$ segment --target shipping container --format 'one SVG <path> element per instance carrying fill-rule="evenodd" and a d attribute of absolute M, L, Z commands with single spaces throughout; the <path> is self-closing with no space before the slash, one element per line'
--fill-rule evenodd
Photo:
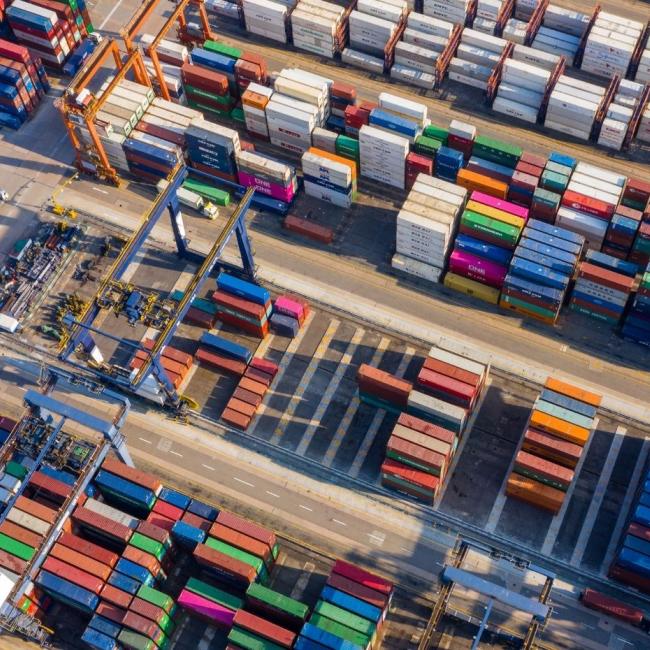
<path fill-rule="evenodd" d="M 522 450 L 572 469 L 576 467 L 582 453 L 582 446 L 572 443 L 541 431 L 533 429 L 527 429 L 524 436 Z"/>
<path fill-rule="evenodd" d="M 43 569 L 59 577 L 67 580 L 78 586 L 95 594 L 99 595 L 104 584 L 103 580 L 50 556 L 45 559 L 43 565 Z"/>
<path fill-rule="evenodd" d="M 61 544 L 112 568 L 114 567 L 120 556 L 111 551 L 91 542 L 71 533 L 63 532 L 57 541 Z"/>
<path fill-rule="evenodd" d="M 337 590 L 348 594 L 357 599 L 361 600 L 382 611 L 386 611 L 389 601 L 387 596 L 373 589 L 363 586 L 356 582 L 337 574 L 332 574 L 328 577 L 327 584 Z"/>
<path fill-rule="evenodd" d="M 589 404 L 597 409 L 600 405 L 602 398 L 601 396 L 595 393 L 579 388 L 555 378 L 549 377 L 545 383 L 545 387 L 551 390 L 588 404 Z"/>
<path fill-rule="evenodd" d="M 59 543 L 55 543 L 51 549 L 49 555 L 80 569 L 85 571 L 105 581 L 107 580 L 111 572 L 111 567 Z"/>
<path fill-rule="evenodd" d="M 295 633 L 260 617 L 240 609 L 235 612 L 234 625 L 244 630 L 246 630 L 275 643 L 284 648 L 292 648 L 296 637 Z"/>
<path fill-rule="evenodd" d="M 209 571 L 221 576 L 239 586 L 247 586 L 256 579 L 257 575 L 254 567 L 246 563 L 236 559 L 203 544 L 198 544 L 194 550 L 193 554 L 198 563 Z"/>
<path fill-rule="evenodd" d="M 94 612 L 99 602 L 98 596 L 91 591 L 84 589 L 61 577 L 55 575 L 45 570 L 41 570 L 38 574 L 35 580 L 36 585 L 55 598 L 62 601 L 66 604 L 88 613 Z"/>
<path fill-rule="evenodd" d="M 221 525 L 225 526 L 266 544 L 272 552 L 273 557 L 277 559 L 279 551 L 279 547 L 275 533 L 272 531 L 232 513 L 221 511 L 216 517 L 216 522 Z"/>
<path fill-rule="evenodd" d="M 558 418 L 549 415 L 536 410 L 532 412 L 530 420 L 530 426 L 536 429 L 539 429 L 573 443 L 584 446 L 589 438 L 590 430 L 576 426 Z"/>
<path fill-rule="evenodd" d="M 10 537 L 5 534 L 0 533 L 0 549 L 25 561 L 30 561 L 34 555 L 36 551 L 33 547 L 27 545 Z"/>
<path fill-rule="evenodd" d="M 202 618 L 212 625 L 216 625 L 223 628 L 230 629 L 234 618 L 234 610 L 222 606 L 215 601 L 204 598 L 196 593 L 184 589 L 178 597 L 178 605 L 183 608 Z"/>
<path fill-rule="evenodd" d="M 509 476 L 506 487 L 506 495 L 520 499 L 528 503 L 539 507 L 549 511 L 554 514 L 558 513 L 561 507 L 565 496 L 564 492 L 513 472 Z"/>
<path fill-rule="evenodd" d="M 278 617 L 278 621 L 281 621 L 291 626 L 291 629 L 300 628 L 306 619 L 309 613 L 309 607 L 306 605 L 294 599 L 272 590 L 257 583 L 252 583 L 248 588 L 246 592 L 246 600 L 247 604 L 254 612 L 258 612 L 262 615 L 269 615 Z"/>
<path fill-rule="evenodd" d="M 337 574 L 368 588 L 379 592 L 391 598 L 393 593 L 394 587 L 393 583 L 360 567 L 347 562 L 343 560 L 337 560 L 332 569 L 332 573 Z"/>
<path fill-rule="evenodd" d="M 324 600 L 319 600 L 314 609 L 314 613 L 323 616 L 339 623 L 349 628 L 366 635 L 372 639 L 376 631 L 376 623 L 364 618 Z"/>
<path fill-rule="evenodd" d="M 244 605 L 244 601 L 240 598 L 221 589 L 215 586 L 195 578 L 190 578 L 185 586 L 185 590 L 192 592 L 203 598 L 214 602 L 221 606 L 229 609 L 235 611 L 242 609 Z"/>
<path fill-rule="evenodd" d="M 544 484 L 565 491 L 567 490 L 574 477 L 574 472 L 567 468 L 547 460 L 540 458 L 522 450 L 518 452 L 515 458 L 514 471 L 524 476 L 531 478 Z"/>
<path fill-rule="evenodd" d="M 273 562 L 271 550 L 268 545 L 244 534 L 236 531 L 217 522 L 211 527 L 209 532 L 210 536 L 220 540 L 234 547 L 258 557 L 261 558 L 269 569 Z"/>

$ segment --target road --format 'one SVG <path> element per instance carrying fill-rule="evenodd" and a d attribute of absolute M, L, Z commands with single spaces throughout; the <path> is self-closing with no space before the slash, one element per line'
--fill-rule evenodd
<path fill-rule="evenodd" d="M 425 585 L 431 585 L 430 596 L 434 594 L 439 570 L 457 537 L 437 528 L 431 517 L 423 517 L 417 505 L 373 492 L 372 486 L 327 472 L 303 459 L 288 458 L 276 450 L 260 449 L 248 438 L 213 425 L 201 423 L 183 426 L 135 402 L 123 430 L 136 463 L 143 467 L 155 469 L 170 480 L 199 491 L 206 496 L 270 526 L 282 533 L 324 551 L 375 566 L 402 585 L 427 592 Z M 553 617 L 543 637 L 544 641 L 564 648 L 575 648 L 576 629 L 580 630 L 580 647 L 586 650 L 603 650 L 620 638 L 633 648 L 644 648 L 645 638 L 634 630 L 582 608 L 576 599 L 580 589 L 559 578 L 552 594 Z M 24 392 L 33 385 L 39 368 L 32 360 L 5 352 L 1 358 L 2 412 L 20 414 Z M 99 416 L 108 417 L 107 408 L 101 403 L 71 391 L 67 396 L 67 403 Z M 507 583 L 521 581 L 521 572 L 500 565 L 498 574 Z M 502 625 L 516 628 L 522 619 L 500 609 L 498 616 Z M 66 425 L 66 429 L 82 433 L 81 428 Z"/>

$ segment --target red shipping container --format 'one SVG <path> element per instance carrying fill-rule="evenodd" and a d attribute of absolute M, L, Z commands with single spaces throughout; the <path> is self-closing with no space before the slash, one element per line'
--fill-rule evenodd
<path fill-rule="evenodd" d="M 650 542 L 650 528 L 646 527 L 634 522 L 632 522 L 629 526 L 626 533 Z"/>
<path fill-rule="evenodd" d="M 605 220 L 609 220 L 615 211 L 615 206 L 594 198 L 569 190 L 563 194 L 562 205 L 576 210 L 584 212 Z"/>
<path fill-rule="evenodd" d="M 246 430 L 250 425 L 252 418 L 232 409 L 226 407 L 221 415 L 221 419 L 227 423 L 241 430 Z"/>
<path fill-rule="evenodd" d="M 238 178 L 236 175 L 228 174 L 217 169 L 201 163 L 190 160 L 191 166 L 213 176 L 236 183 L 238 183 Z"/>
<path fill-rule="evenodd" d="M 171 536 L 168 530 L 157 526 L 154 524 L 146 521 L 142 521 L 137 525 L 136 531 L 154 540 L 167 546 L 171 545 Z"/>
<path fill-rule="evenodd" d="M 42 491 L 47 494 L 51 500 L 63 502 L 71 495 L 73 487 L 69 485 L 51 477 L 39 471 L 35 471 L 29 479 L 29 487 L 31 491 L 36 492 Z"/>
<path fill-rule="evenodd" d="M 292 648 L 296 637 L 295 633 L 244 610 L 241 609 L 236 611 L 234 618 L 234 625 L 253 633 L 286 648 Z"/>
<path fill-rule="evenodd" d="M 247 51 L 241 52 L 240 60 L 246 61 L 254 64 L 258 66 L 262 72 L 262 76 L 266 77 L 267 73 L 267 64 L 266 60 L 263 56 L 253 52 Z"/>
<path fill-rule="evenodd" d="M 425 448 L 396 436 L 391 436 L 387 443 L 387 451 L 391 451 L 412 461 L 420 463 L 436 470 L 435 474 L 443 477 L 446 469 L 446 458 L 444 455 Z"/>
<path fill-rule="evenodd" d="M 250 521 L 233 513 L 231 513 L 221 510 L 217 516 L 216 523 L 225 526 L 266 544 L 272 552 L 277 543 L 277 539 L 274 532 L 264 527 Z"/>
<path fill-rule="evenodd" d="M 528 152 L 523 152 L 520 158 L 520 162 L 523 162 L 534 166 L 540 168 L 544 168 L 546 165 L 547 159 L 542 156 Z"/>
<path fill-rule="evenodd" d="M 628 292 L 632 291 L 635 279 L 586 262 L 582 262 L 579 267 L 579 277 L 590 280 L 619 291 Z"/>
<path fill-rule="evenodd" d="M 288 230 L 325 244 L 331 244 L 334 238 L 334 233 L 333 229 L 328 227 L 317 224 L 310 220 L 292 215 L 289 215 L 284 219 L 283 226 Z"/>
<path fill-rule="evenodd" d="M 175 522 L 175 521 L 156 512 L 150 512 L 146 520 L 147 522 L 152 524 L 167 531 L 171 531 Z"/>
<path fill-rule="evenodd" d="M 456 440 L 456 434 L 452 431 L 443 428 L 406 413 L 401 413 L 396 423 L 442 441 L 450 445 L 453 450 Z"/>
<path fill-rule="evenodd" d="M 256 580 L 256 573 L 255 568 L 248 564 L 230 557 L 214 549 L 202 544 L 198 544 L 194 549 L 193 554 L 198 563 L 215 569 L 223 572 L 244 583 L 249 584 Z"/>
<path fill-rule="evenodd" d="M 479 375 L 455 366 L 451 364 L 428 357 L 424 361 L 423 367 L 434 372 L 439 373 L 475 388 L 479 388 L 482 384 L 483 378 Z"/>
<path fill-rule="evenodd" d="M 165 618 L 166 612 L 161 608 L 149 602 L 136 597 L 134 597 L 129 608 L 130 610 L 141 616 L 158 624 Z"/>
<path fill-rule="evenodd" d="M 209 367 L 228 373 L 236 375 L 242 375 L 246 370 L 246 364 L 236 360 L 214 352 L 204 347 L 200 347 L 195 356 L 196 360 Z"/>
<path fill-rule="evenodd" d="M 163 368 L 173 375 L 184 377 L 187 373 L 188 369 L 186 365 L 178 362 L 163 355 L 160 360 Z M 149 356 L 147 352 L 142 350 L 137 350 L 134 358 L 144 362 Z"/>
<path fill-rule="evenodd" d="M 357 96 L 357 91 L 355 87 L 349 84 L 339 81 L 335 81 L 330 87 L 330 95 L 334 97 L 346 99 L 349 103 L 355 101 Z"/>
<path fill-rule="evenodd" d="M 160 640 L 163 633 L 157 624 L 150 620 L 132 611 L 127 611 L 122 622 L 124 626 L 142 634 L 155 642 Z"/>
<path fill-rule="evenodd" d="M 242 377 L 239 382 L 238 387 L 250 392 L 254 393 L 261 397 L 263 397 L 267 391 L 267 385 L 258 381 L 253 380 L 248 377 Z"/>
<path fill-rule="evenodd" d="M 163 486 L 158 478 L 153 475 L 129 466 L 111 457 L 105 459 L 101 468 L 108 472 L 116 475 L 126 480 L 141 486 L 157 494 Z"/>
<path fill-rule="evenodd" d="M 119 555 L 111 551 L 71 533 L 63 533 L 57 541 L 61 544 L 79 552 L 102 563 L 113 568 L 119 559 Z"/>
<path fill-rule="evenodd" d="M 379 369 L 363 363 L 359 368 L 357 374 L 357 378 L 360 388 L 366 391 L 390 400 L 405 407 L 407 403 L 408 397 L 413 387 L 411 383 Z"/>
<path fill-rule="evenodd" d="M 132 595 L 109 584 L 106 584 L 101 592 L 101 598 L 105 601 L 120 608 L 127 609 L 133 599 Z"/>
<path fill-rule="evenodd" d="M 136 126 L 135 130 L 160 138 L 168 142 L 184 147 L 185 145 L 185 138 L 184 134 L 174 132 L 159 125 L 146 122 L 144 120 L 140 120 Z"/>
<path fill-rule="evenodd" d="M 640 626 L 644 619 L 644 615 L 642 611 L 627 604 L 588 588 L 581 593 L 581 601 L 585 606 L 590 608 L 620 619 L 632 625 Z"/>
<path fill-rule="evenodd" d="M 650 182 L 638 179 L 629 178 L 628 180 L 623 193 L 623 197 L 631 199 L 638 202 L 647 202 L 650 198 Z"/>
<path fill-rule="evenodd" d="M 371 573 L 362 568 L 339 559 L 335 563 L 332 569 L 332 573 L 340 575 L 346 578 L 389 597 L 392 595 L 394 586 L 392 582 L 373 573 Z"/>
<path fill-rule="evenodd" d="M 515 168 L 515 171 L 521 172 L 525 174 L 529 175 L 537 179 L 540 177 L 543 172 L 544 167 L 537 166 L 524 161 L 525 160 L 520 159 Z"/>
<path fill-rule="evenodd" d="M 273 376 L 263 371 L 251 366 L 249 366 L 244 373 L 244 377 L 250 379 L 254 381 L 262 384 L 268 388 L 272 382 Z"/>
<path fill-rule="evenodd" d="M 45 559 L 43 565 L 43 569 L 57 576 L 65 579 L 73 583 L 98 595 L 104 585 L 104 581 L 99 578 L 50 556 Z"/>
<path fill-rule="evenodd" d="M 556 437 L 541 431 L 532 428 L 527 430 L 524 436 L 523 449 L 542 458 L 546 458 L 572 469 L 576 466 L 582 453 L 582 447 L 576 444 Z"/>
<path fill-rule="evenodd" d="M 226 95 L 229 91 L 229 82 L 227 76 L 219 72 L 186 62 L 181 66 L 181 74 L 183 83 L 191 85 L 203 90 L 220 95 Z"/>
<path fill-rule="evenodd" d="M 334 588 L 349 594 L 382 610 L 386 608 L 388 604 L 388 596 L 375 590 L 364 586 L 343 576 L 333 573 L 331 573 L 327 580 L 327 584 Z"/>
<path fill-rule="evenodd" d="M 268 360 L 258 357 L 253 357 L 249 365 L 251 367 L 271 375 L 271 377 L 275 377 L 279 369 L 278 365 Z"/>
<path fill-rule="evenodd" d="M 194 307 L 190 307 L 185 316 L 183 322 L 188 324 L 207 329 L 213 329 L 216 319 L 215 315 L 205 312 Z"/>
<path fill-rule="evenodd" d="M 170 519 L 174 521 L 178 521 L 181 517 L 183 513 L 183 510 L 169 503 L 163 501 L 159 499 L 155 503 L 152 509 L 152 511 Z"/>
<path fill-rule="evenodd" d="M 426 368 L 422 368 L 417 379 L 419 385 L 427 391 L 433 392 L 444 400 L 461 406 L 467 408 L 471 408 L 478 394 L 475 388 L 469 385 L 455 379 L 433 371 Z"/>
<path fill-rule="evenodd" d="M 519 451 L 515 458 L 515 472 L 520 468 L 529 470 L 534 472 L 542 477 L 552 480 L 561 484 L 568 488 L 574 477 L 573 470 L 534 455 L 525 451 Z"/>
<path fill-rule="evenodd" d="M 14 539 L 24 543 L 34 548 L 39 548 L 43 541 L 44 537 L 38 534 L 24 528 L 10 521 L 4 521 L 0 526 L 0 533 L 4 534 Z"/>
<path fill-rule="evenodd" d="M 616 209 L 616 214 L 632 219 L 636 221 L 641 222 L 644 214 L 640 211 L 623 205 L 619 205 Z"/>
<path fill-rule="evenodd" d="M 67 563 L 80 569 L 105 581 L 107 580 L 111 573 L 111 567 L 66 546 L 56 543 L 49 552 L 50 556 Z"/>
<path fill-rule="evenodd" d="M 256 407 L 243 401 L 236 398 L 232 398 L 227 402 L 226 408 L 240 413 L 247 417 L 251 418 L 255 415 L 256 411 Z"/>
<path fill-rule="evenodd" d="M 95 612 L 95 613 L 116 623 L 121 624 L 126 613 L 126 610 L 105 601 L 101 601 Z"/>
<path fill-rule="evenodd" d="M 199 516 L 189 512 L 185 512 L 181 520 L 188 524 L 206 532 L 211 528 L 212 522 Z"/>
<path fill-rule="evenodd" d="M 269 567 L 273 560 L 271 550 L 267 544 L 216 522 L 210 528 L 209 535 L 213 537 L 262 559 Z"/>
<path fill-rule="evenodd" d="M 28 563 L 25 561 L 3 550 L 0 550 L 0 566 L 18 575 L 22 575 L 26 570 Z"/>
<path fill-rule="evenodd" d="M 217 290 L 212 295 L 212 301 L 217 304 L 232 308 L 243 314 L 261 321 L 266 317 L 266 310 L 264 306 L 238 297 L 221 290 Z"/>
<path fill-rule="evenodd" d="M 184 365 L 189 369 L 192 365 L 193 361 L 193 356 L 170 346 L 165 346 L 162 351 L 162 356 L 168 358 Z M 141 344 L 145 349 L 150 350 L 154 347 L 155 340 L 148 338 L 142 341 Z"/>
<path fill-rule="evenodd" d="M 610 568 L 608 575 L 609 577 L 634 587 L 645 593 L 650 594 L 650 578 L 646 578 L 632 571 L 614 564 Z"/>
<path fill-rule="evenodd" d="M 256 410 L 262 402 L 262 398 L 261 396 L 239 387 L 235 389 L 232 397 L 239 401 L 252 405 Z"/>
<path fill-rule="evenodd" d="M 131 529 L 109 518 L 89 510 L 83 507 L 77 507 L 71 515 L 72 521 L 79 525 L 85 526 L 97 531 L 102 534 L 110 536 L 123 543 L 127 543 L 130 538 L 132 533 Z"/>
<path fill-rule="evenodd" d="M 0 38 L 0 55 L 4 56 L 12 60 L 21 62 L 27 64 L 31 63 L 31 57 L 26 47 L 11 42 Z"/>

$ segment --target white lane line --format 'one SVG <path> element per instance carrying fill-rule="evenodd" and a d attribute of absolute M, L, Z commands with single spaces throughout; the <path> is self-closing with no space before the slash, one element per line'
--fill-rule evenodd
<path fill-rule="evenodd" d="M 610 542 L 607 549 L 602 566 L 606 569 L 609 567 L 613 559 L 624 526 L 626 522 L 635 495 L 642 471 L 645 466 L 648 455 L 650 451 L 650 438 L 646 437 L 643 442 L 642 446 L 635 465 L 631 475 L 627 490 L 619 510 L 619 514 L 611 535 Z"/>
<path fill-rule="evenodd" d="M 312 512 L 313 510 L 313 509 L 307 506 L 300 504 L 299 507 L 305 510 Z"/>
<path fill-rule="evenodd" d="M 365 434 L 354 461 L 350 469 L 350 476 L 357 478 L 360 472 L 364 461 L 367 455 L 386 414 L 385 409 L 378 409 L 374 415 L 373 419 L 368 429 Z M 408 346 L 395 374 L 399 377 L 402 377 L 406 371 L 415 353 L 415 349 Z"/>
<path fill-rule="evenodd" d="M 349 428 L 352 421 L 360 405 L 360 400 L 356 391 L 343 417 L 340 422 L 336 432 L 332 439 L 324 456 L 323 463 L 327 468 L 331 466 L 342 441 Z M 369 363 L 372 366 L 377 366 L 379 362 L 390 342 L 389 337 L 382 337 Z"/>
<path fill-rule="evenodd" d="M 279 421 L 275 431 L 271 439 L 271 444 L 278 445 L 285 432 L 285 428 L 290 421 L 294 416 L 296 411 L 302 400 L 305 392 L 338 329 L 340 322 L 336 319 L 332 319 L 317 347 L 305 371 L 295 392 L 292 396 L 288 404 Z"/>
<path fill-rule="evenodd" d="M 276 392 L 274 386 L 278 386 L 282 380 L 290 363 L 294 357 L 301 342 L 310 325 L 314 318 L 315 312 L 311 311 L 298 334 L 289 344 L 279 364 L 277 373 L 270 388 L 266 393 L 263 401 L 256 413 L 249 429 L 250 433 L 255 435 L 262 417 L 267 410 L 270 399 Z"/>
<path fill-rule="evenodd" d="M 367 533 L 368 536 L 371 543 L 378 546 L 382 546 L 386 539 L 386 535 L 382 533 L 376 532 L 371 533 Z"/>
<path fill-rule="evenodd" d="M 404 552 L 409 553 L 411 552 L 411 550 L 405 547 L 400 547 L 400 550 Z"/>
<path fill-rule="evenodd" d="M 94 186 L 91 189 L 94 191 L 104 194 L 108 194 L 109 193 L 105 190 L 98 188 Z"/>
<path fill-rule="evenodd" d="M 267 494 L 275 498 L 280 498 L 280 495 L 277 494 L 273 492 L 266 490 L 266 494 Z"/>
<path fill-rule="evenodd" d="M 345 373 L 349 366 L 355 352 L 365 334 L 365 330 L 358 328 L 355 332 L 346 349 L 313 415 L 310 422 L 301 439 L 300 443 L 296 449 L 296 453 L 300 455 L 304 455 L 315 434 L 328 407 L 334 394 L 338 389 Z"/>
<path fill-rule="evenodd" d="M 173 450 L 169 450 L 169 453 L 175 455 L 179 457 L 183 457 L 183 455 L 178 452 L 177 452 Z"/>
<path fill-rule="evenodd" d="M 140 437 L 139 436 L 139 440 L 140 440 L 147 444 L 152 444 L 150 440 Z"/>
<path fill-rule="evenodd" d="M 560 510 L 552 520 L 541 550 L 543 554 L 547 555 L 551 554 L 553 547 L 566 512 L 580 475 L 582 467 L 586 459 L 592 441 L 598 428 L 599 418 L 596 416 L 591 433 L 584 446 L 582 453 L 574 471 L 574 479 L 570 484 Z"/>
<path fill-rule="evenodd" d="M 337 519 L 332 519 L 333 522 L 339 524 L 337 525 L 346 526 L 348 525 L 344 522 Z"/>
<path fill-rule="evenodd" d="M 300 575 L 296 581 L 290 595 L 291 598 L 300 600 L 307 586 L 310 577 L 316 566 L 311 562 L 306 562 Z"/>
<path fill-rule="evenodd" d="M 233 481 L 234 480 L 240 483 L 241 483 L 250 487 L 255 487 L 254 484 L 244 480 L 237 477 L 233 477 Z"/>
<path fill-rule="evenodd" d="M 123 0 L 118 0 L 111 10 L 106 16 L 98 28 L 101 31 L 109 21 L 118 9 L 122 3 Z"/>
<path fill-rule="evenodd" d="M 602 504 L 607 486 L 611 477 L 612 472 L 627 430 L 621 426 L 617 426 L 612 442 L 585 518 L 577 541 L 571 557 L 570 564 L 577 566 L 579 565 L 585 552 L 587 543 L 594 527 L 598 513 Z"/>
<path fill-rule="evenodd" d="M 203 467 L 211 471 L 216 471 L 215 468 L 212 467 L 208 465 L 204 464 L 202 464 Z"/>

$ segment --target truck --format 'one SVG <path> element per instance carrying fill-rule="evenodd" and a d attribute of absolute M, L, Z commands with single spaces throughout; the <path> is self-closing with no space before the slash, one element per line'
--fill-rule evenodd
<path fill-rule="evenodd" d="M 104 38 L 97 32 L 91 34 L 81 42 L 77 48 L 73 51 L 68 60 L 63 67 L 63 71 L 65 75 L 73 76 L 79 71 L 85 62 L 92 54 L 95 50 L 97 46 Z"/>
<path fill-rule="evenodd" d="M 181 186 L 177 191 L 177 197 L 180 203 L 195 210 L 197 212 L 212 220 L 216 219 L 219 215 L 218 207 L 212 203 L 203 199 L 200 195 Z M 165 189 L 168 183 L 164 178 L 157 183 L 157 188 L 160 193 Z"/>

